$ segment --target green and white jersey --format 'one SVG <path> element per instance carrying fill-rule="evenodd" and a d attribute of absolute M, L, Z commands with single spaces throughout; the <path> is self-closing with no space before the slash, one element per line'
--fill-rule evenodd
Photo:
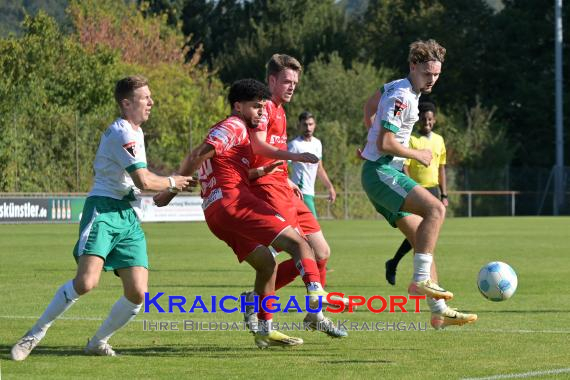
<path fill-rule="evenodd" d="M 315 183 L 319 164 L 295 162 L 291 162 L 292 171 L 291 174 L 291 179 L 300 189 L 303 194 L 315 195 Z M 298 136 L 288 144 L 288 151 L 295 153 L 303 153 L 305 152 L 312 153 L 320 159 L 322 159 L 322 146 L 321 141 L 313 136 L 310 141 L 306 141 L 300 136 Z"/>
<path fill-rule="evenodd" d="M 135 185 L 129 174 L 135 170 L 147 167 L 144 140 L 144 134 L 140 126 L 136 131 L 129 122 L 121 118 L 119 118 L 112 123 L 102 135 L 99 147 L 94 162 L 95 175 L 93 188 L 87 196 L 102 196 L 120 200 L 122 199 L 131 201 L 135 201 L 140 191 Z"/>
<path fill-rule="evenodd" d="M 380 133 L 380 128 L 384 128 L 394 133 L 397 141 L 408 148 L 410 138 L 414 125 L 419 119 L 419 113 L 418 106 L 420 94 L 415 93 L 410 82 L 407 78 L 397 80 L 384 85 L 381 91 L 381 96 L 374 122 L 368 133 L 367 143 L 363 152 L 362 157 L 370 161 L 377 161 L 382 158 L 383 162 L 390 165 L 398 170 L 402 170 L 404 164 L 405 158 L 397 157 L 381 152 L 377 146 L 377 140 Z"/>

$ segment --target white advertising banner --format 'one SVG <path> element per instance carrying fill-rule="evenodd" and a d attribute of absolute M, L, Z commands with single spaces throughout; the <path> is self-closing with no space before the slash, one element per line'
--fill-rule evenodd
<path fill-rule="evenodd" d="M 201 204 L 202 206 L 202 199 L 197 196 L 185 196 L 179 195 L 172 200 L 168 206 L 160 207 L 155 206 L 151 196 L 142 196 L 140 208 L 142 212 L 140 216 L 142 222 L 164 222 L 187 221 L 204 221 L 205 219 Z"/>

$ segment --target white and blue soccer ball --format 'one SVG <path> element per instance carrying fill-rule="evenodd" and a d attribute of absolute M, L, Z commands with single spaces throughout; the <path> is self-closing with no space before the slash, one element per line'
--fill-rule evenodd
<path fill-rule="evenodd" d="M 497 302 L 509 299 L 515 292 L 517 288 L 518 282 L 517 276 L 512 267 L 505 263 L 497 261 L 498 262 L 491 262 L 482 267 L 479 272 L 477 282 L 478 288 L 482 295 L 489 300 Z"/>

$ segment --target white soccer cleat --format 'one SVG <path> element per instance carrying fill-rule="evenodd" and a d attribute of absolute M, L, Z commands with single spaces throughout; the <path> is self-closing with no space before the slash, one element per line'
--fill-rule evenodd
<path fill-rule="evenodd" d="M 114 357 L 118 355 L 116 353 L 112 348 L 108 343 L 99 342 L 98 344 L 91 344 L 91 340 L 88 340 L 88 342 L 84 350 L 85 354 L 89 355 L 100 356 L 105 356 Z"/>
<path fill-rule="evenodd" d="M 17 361 L 22 361 L 26 359 L 34 348 L 37 346 L 41 339 L 39 339 L 29 333 L 31 332 L 29 330 L 13 347 L 11 351 L 11 356 L 12 360 Z"/>

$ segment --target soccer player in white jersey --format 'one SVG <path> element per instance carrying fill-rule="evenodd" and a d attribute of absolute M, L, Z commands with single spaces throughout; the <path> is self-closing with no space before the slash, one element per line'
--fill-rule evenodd
<path fill-rule="evenodd" d="M 143 131 L 141 126 L 149 117 L 153 102 L 147 80 L 140 76 L 130 76 L 118 81 L 115 88 L 115 97 L 121 112 L 121 117 L 115 120 L 103 134 L 94 162 L 95 175 L 93 187 L 86 200 L 80 222 L 79 235 L 73 254 L 77 264 L 76 277 L 61 286 L 37 322 L 14 346 L 11 351 L 12 360 L 23 361 L 42 339 L 53 322 L 75 303 L 82 296 L 97 286 L 102 270 L 115 272 L 121 279 L 124 293 L 113 306 L 109 315 L 85 347 L 85 354 L 105 356 L 116 356 L 115 352 L 108 343 L 108 339 L 136 316 L 142 305 L 148 282 L 148 261 L 145 236 L 131 201 L 135 203 L 140 190 L 169 191 L 176 192 L 196 183 L 191 177 L 182 176 L 162 177 L 151 173 L 147 168 Z"/>
<path fill-rule="evenodd" d="M 473 322 L 477 319 L 477 315 L 460 313 L 446 305 L 445 300 L 453 299 L 453 294 L 438 285 L 435 267 L 432 268 L 433 256 L 441 227 L 445 217 L 445 206 L 424 188 L 401 171 L 406 158 L 413 159 L 428 167 L 432 159 L 432 152 L 428 149 L 418 150 L 408 148 L 409 140 L 415 123 L 418 119 L 418 102 L 420 95 L 430 93 L 441 72 L 446 50 L 434 40 L 423 41 L 419 40 L 411 43 L 408 58 L 410 71 L 407 78 L 397 80 L 387 84 L 369 99 L 365 107 L 365 124 L 372 120 L 369 110 L 375 108 L 370 105 L 376 102 L 376 113 L 368 133 L 367 143 L 362 155 L 365 160 L 362 171 L 362 185 L 375 209 L 394 227 L 398 227 L 415 249 L 413 278 L 408 288 L 410 294 L 425 295 L 432 313 L 431 324 L 437 329 L 450 325 L 460 325 Z"/>
<path fill-rule="evenodd" d="M 291 179 L 299 188 L 302 194 L 304 203 L 317 218 L 317 214 L 314 200 L 315 194 L 315 186 L 316 178 L 319 177 L 327 189 L 329 194 L 328 199 L 331 203 L 335 201 L 336 197 L 336 191 L 322 163 L 322 144 L 320 140 L 313 135 L 316 128 L 316 120 L 313 114 L 307 111 L 303 111 L 299 116 L 299 121 L 298 126 L 300 135 L 288 143 L 288 151 L 295 153 L 300 153 L 305 152 L 312 153 L 320 159 L 319 163 L 291 162 Z"/>

